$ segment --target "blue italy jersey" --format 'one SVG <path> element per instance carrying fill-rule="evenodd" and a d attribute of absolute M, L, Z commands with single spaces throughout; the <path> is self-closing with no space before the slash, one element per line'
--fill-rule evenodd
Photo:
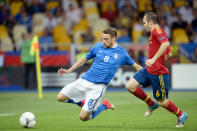
<path fill-rule="evenodd" d="M 91 82 L 99 84 L 99 83 L 103 83 L 108 84 L 110 81 L 114 76 L 118 68 L 122 65 L 128 65 L 132 66 L 134 63 L 134 61 L 133 61 L 125 50 L 119 46 L 118 45 L 114 48 L 105 48 L 103 43 L 97 43 L 88 53 L 86 56 L 87 59 L 94 59 L 94 61 L 91 67 L 81 78 Z"/>

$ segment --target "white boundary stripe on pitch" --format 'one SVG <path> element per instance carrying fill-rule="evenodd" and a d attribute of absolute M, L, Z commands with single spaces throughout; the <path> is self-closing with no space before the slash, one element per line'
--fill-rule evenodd
<path fill-rule="evenodd" d="M 0 117 L 7 116 L 12 116 L 17 114 L 11 113 L 3 113 L 5 114 L 0 114 Z"/>

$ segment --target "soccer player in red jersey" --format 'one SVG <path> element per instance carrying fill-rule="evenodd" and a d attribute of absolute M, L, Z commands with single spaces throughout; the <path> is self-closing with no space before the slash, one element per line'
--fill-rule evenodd
<path fill-rule="evenodd" d="M 177 127 L 183 127 L 185 122 L 187 119 L 188 115 L 176 106 L 172 101 L 168 100 L 168 94 L 170 86 L 169 77 L 169 72 L 164 63 L 166 58 L 170 56 L 171 54 L 169 46 L 169 41 L 165 32 L 162 28 L 159 27 L 158 22 L 158 17 L 155 13 L 151 12 L 144 14 L 144 16 L 143 21 L 145 30 L 151 32 L 150 39 L 149 37 L 148 52 L 148 58 L 146 62 L 146 67 L 145 67 L 137 72 L 136 73 L 129 81 L 126 86 L 127 90 L 131 93 L 133 94 L 140 99 L 146 101 L 149 107 L 148 106 L 148 111 L 146 111 L 145 116 L 149 116 L 151 115 L 153 110 L 157 109 L 160 105 L 161 106 L 177 116 L 178 122 L 176 126 Z M 152 85 L 153 91 L 153 95 L 156 100 L 156 102 L 152 101 L 146 94 L 139 86 L 140 85 L 146 86 L 148 85 Z"/>

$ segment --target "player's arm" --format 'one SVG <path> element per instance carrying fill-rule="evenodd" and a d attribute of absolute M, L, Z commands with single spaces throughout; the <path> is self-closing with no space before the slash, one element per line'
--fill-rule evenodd
<path fill-rule="evenodd" d="M 172 53 L 170 51 L 167 55 L 167 58 L 172 57 Z"/>
<path fill-rule="evenodd" d="M 87 58 L 85 57 L 83 58 L 82 58 L 78 61 L 71 67 L 69 69 L 65 69 L 61 68 L 58 70 L 58 74 L 61 75 L 65 73 L 69 73 L 77 69 L 83 65 L 87 62 Z"/>
<path fill-rule="evenodd" d="M 155 62 L 166 50 L 169 46 L 169 42 L 167 41 L 165 42 L 163 42 L 160 47 L 159 49 L 153 57 L 152 59 L 148 59 L 146 62 L 146 65 L 149 66 L 150 66 L 155 63 Z"/>
<path fill-rule="evenodd" d="M 170 57 L 172 56 L 172 53 L 170 52 L 166 54 L 165 56 L 165 60 L 166 62 L 169 58 Z"/>
<path fill-rule="evenodd" d="M 164 57 L 164 59 L 166 62 L 169 58 L 170 57 L 172 56 L 171 50 L 169 46 L 166 51 L 166 53 Z"/>
<path fill-rule="evenodd" d="M 137 71 L 143 68 L 143 67 L 138 64 L 134 63 L 131 67 Z"/>
<path fill-rule="evenodd" d="M 137 71 L 143 68 L 141 67 L 143 66 L 141 66 L 133 61 L 129 55 L 128 54 L 127 52 L 126 55 L 126 62 L 122 65 L 126 64 L 132 66 L 130 67 Z"/>

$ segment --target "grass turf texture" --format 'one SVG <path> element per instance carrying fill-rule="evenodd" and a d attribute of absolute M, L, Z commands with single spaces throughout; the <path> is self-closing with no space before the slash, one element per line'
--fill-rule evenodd
<path fill-rule="evenodd" d="M 44 97 L 41 101 L 37 97 L 37 93 L 21 93 L 0 93 L 0 126 L 0 131 L 19 131 L 23 130 L 34 131 L 119 131 L 123 131 L 127 130 L 132 131 L 191 131 L 197 131 L 197 92 L 170 92 L 170 99 L 175 103 L 182 109 L 188 113 L 189 117 L 184 128 L 175 128 L 176 123 L 176 119 L 175 115 L 171 114 L 166 110 L 161 107 L 154 112 L 152 116 L 147 118 L 143 116 L 147 108 L 146 104 L 142 101 L 136 98 L 132 95 L 127 92 L 107 92 L 104 97 L 112 102 L 116 106 L 116 110 L 108 110 L 103 112 L 98 116 L 94 119 L 87 122 L 80 121 L 79 116 L 80 109 L 78 106 L 71 104 L 60 103 L 56 101 L 56 93 L 48 92 L 44 93 Z M 22 113 L 27 111 L 35 113 L 36 119 L 36 126 L 31 129 L 26 129 L 20 126 L 19 122 L 19 118 Z M 16 114 L 14 115 L 6 116 L 2 116 L 1 114 L 6 114 L 9 113 Z M 148 92 L 149 96 L 153 96 L 151 92 Z"/>

